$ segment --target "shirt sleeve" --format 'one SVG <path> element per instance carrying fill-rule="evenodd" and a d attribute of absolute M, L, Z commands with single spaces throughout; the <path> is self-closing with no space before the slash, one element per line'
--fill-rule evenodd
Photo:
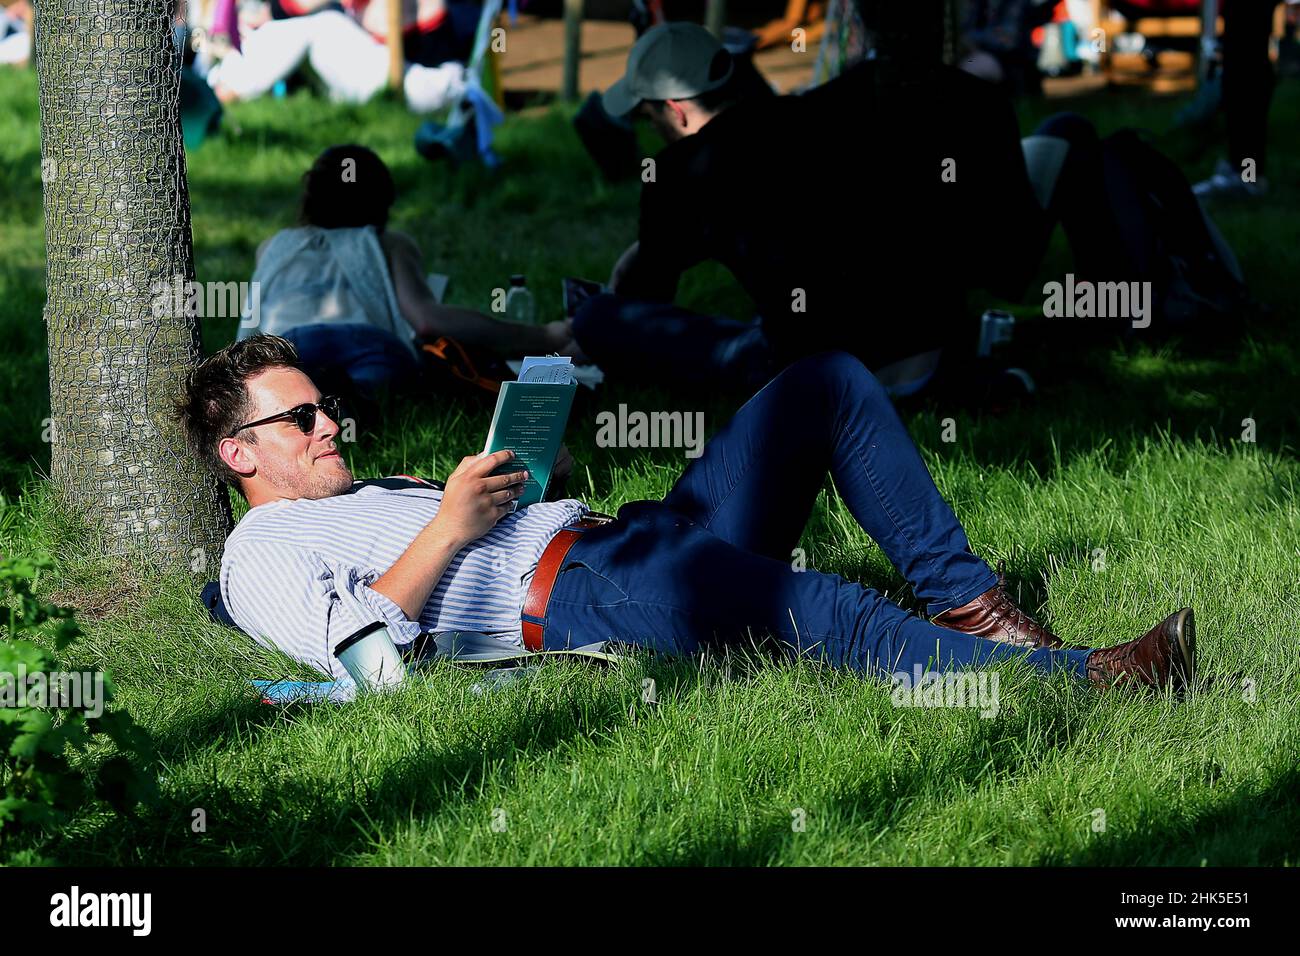
<path fill-rule="evenodd" d="M 349 636 L 378 621 L 386 625 L 393 640 L 399 648 L 411 643 L 420 633 L 420 625 L 408 619 L 398 604 L 369 587 L 379 575 L 377 571 L 324 560 L 318 553 L 277 542 L 247 541 L 228 546 L 222 562 L 221 585 L 225 605 L 241 630 L 265 646 L 273 648 L 333 678 L 344 679 L 347 673 L 333 654 L 338 645 Z"/>

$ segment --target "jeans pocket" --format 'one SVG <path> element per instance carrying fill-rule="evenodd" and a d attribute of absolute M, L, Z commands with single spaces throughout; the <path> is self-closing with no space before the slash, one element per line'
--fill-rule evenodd
<path fill-rule="evenodd" d="M 571 562 L 565 566 L 556 583 L 557 594 L 553 596 L 553 600 L 595 608 L 619 605 L 629 600 L 627 592 L 611 579 L 583 562 Z"/>

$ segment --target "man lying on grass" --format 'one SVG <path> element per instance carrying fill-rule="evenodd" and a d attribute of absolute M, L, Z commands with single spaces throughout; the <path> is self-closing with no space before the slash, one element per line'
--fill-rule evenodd
<path fill-rule="evenodd" d="M 1190 607 L 1172 614 L 1139 639 L 1104 649 L 1069 647 L 1017 607 L 998 576 L 970 550 L 964 531 L 934 483 L 880 384 L 858 360 L 844 353 L 824 353 L 792 364 L 745 404 L 694 460 L 662 501 L 633 501 L 602 522 L 577 499 L 543 502 L 515 510 L 525 474 L 490 475 L 511 453 L 465 457 L 440 489 L 422 483 L 356 483 L 336 447 L 338 408 L 300 371 L 290 342 L 261 334 L 221 349 L 194 370 L 178 410 L 195 452 L 247 499 L 250 509 L 227 540 L 219 584 L 229 612 L 244 632 L 333 677 L 345 677 L 333 651 L 347 638 L 382 621 L 400 649 L 412 649 L 428 631 L 482 631 L 513 649 L 564 650 L 610 639 L 676 655 L 771 634 L 785 652 L 883 677 L 921 669 L 949 670 L 1019 657 L 1045 673 L 1064 670 L 1103 688 L 1121 682 L 1180 689 L 1194 677 L 1194 623 Z M 932 621 L 911 614 L 871 589 L 831 574 L 796 570 L 789 561 L 828 471 L 850 511 L 925 602 Z"/>

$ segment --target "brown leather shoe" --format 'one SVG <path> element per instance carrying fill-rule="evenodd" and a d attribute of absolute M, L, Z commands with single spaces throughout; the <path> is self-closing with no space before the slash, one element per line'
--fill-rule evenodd
<path fill-rule="evenodd" d="M 961 607 L 950 609 L 931 619 L 934 624 L 978 637 L 1028 648 L 1047 648 L 1058 649 L 1065 646 L 1063 641 L 1020 609 L 1007 591 L 1004 576 L 999 565 L 998 584 Z"/>
<path fill-rule="evenodd" d="M 1124 684 L 1132 684 L 1161 688 L 1168 685 L 1176 691 L 1191 683 L 1195 676 L 1195 629 L 1193 609 L 1185 608 L 1167 617 L 1142 637 L 1113 647 L 1094 650 L 1087 659 L 1086 668 L 1088 679 L 1099 688 L 1104 689 Z"/>

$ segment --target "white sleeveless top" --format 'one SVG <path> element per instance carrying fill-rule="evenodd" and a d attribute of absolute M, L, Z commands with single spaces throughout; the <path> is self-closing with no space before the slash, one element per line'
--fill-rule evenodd
<path fill-rule="evenodd" d="M 393 333 L 418 359 L 415 331 L 401 315 L 387 261 L 374 226 L 327 229 L 311 225 L 282 230 L 267 243 L 252 279 L 258 285 L 260 318 L 256 325 L 250 324 L 251 303 L 245 303 L 245 316 L 237 335 L 240 340 L 261 333 L 281 335 L 293 328 L 322 323 L 371 325 Z"/>

